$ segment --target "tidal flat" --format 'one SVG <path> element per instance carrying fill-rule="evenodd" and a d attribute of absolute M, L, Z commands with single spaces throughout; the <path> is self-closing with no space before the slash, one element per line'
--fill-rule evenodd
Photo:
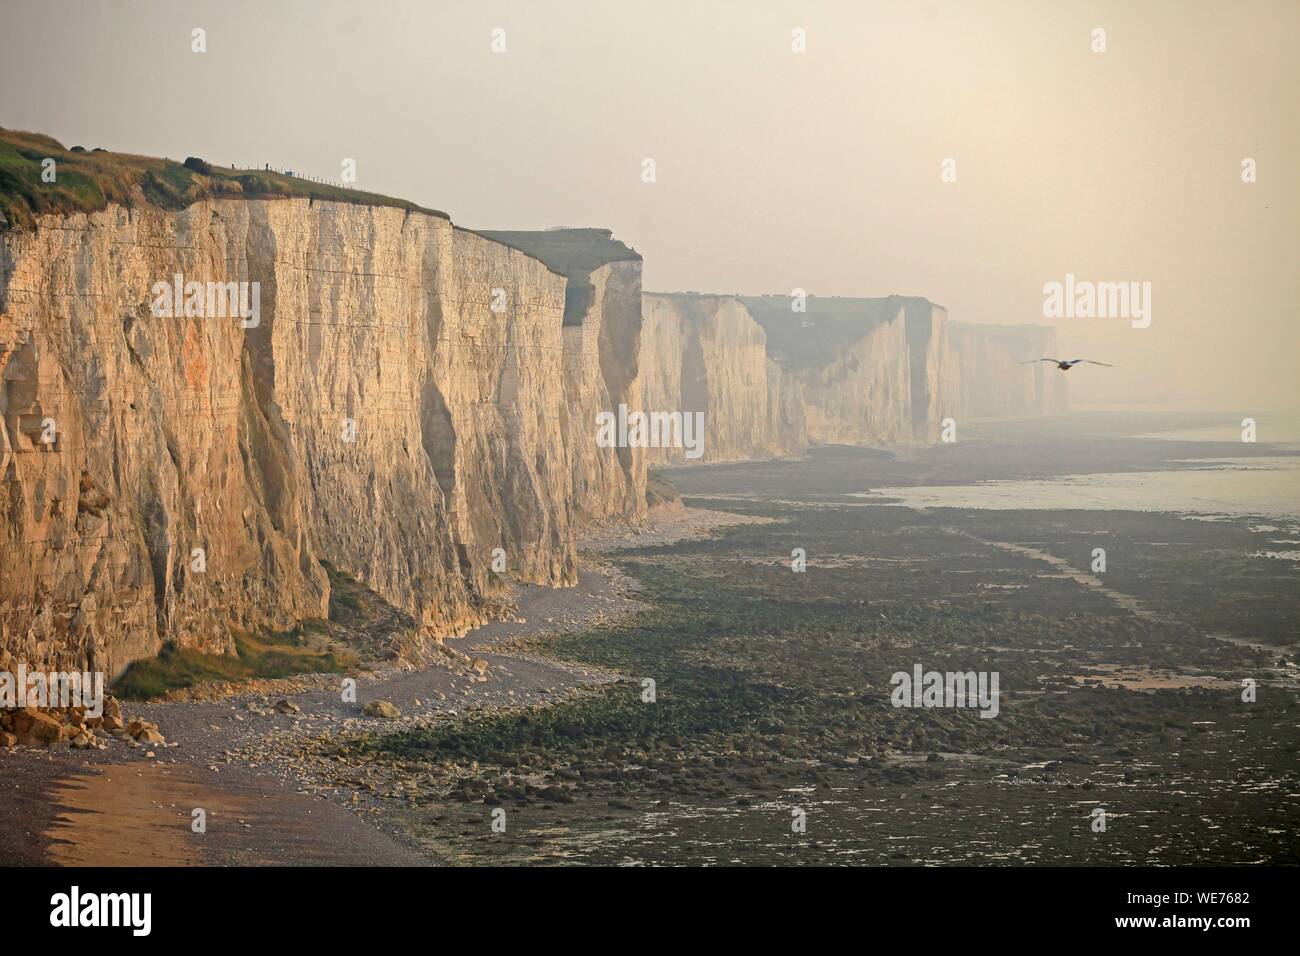
<path fill-rule="evenodd" d="M 1102 472 L 1179 470 L 1186 461 L 1228 457 L 1224 443 L 1151 440 L 1138 434 L 1160 424 L 1139 416 L 1124 429 L 1085 417 L 1068 426 L 990 426 L 963 444 L 895 453 L 843 448 L 818 450 L 803 460 L 685 469 L 670 473 L 689 504 L 775 520 L 721 529 L 705 539 L 617 552 L 613 560 L 641 583 L 648 610 L 623 624 L 554 637 L 518 639 L 514 649 L 617 672 L 625 678 L 549 705 L 463 717 L 428 727 L 341 741 L 341 756 L 400 766 L 413 786 L 383 813 L 420 847 L 452 864 L 1105 864 L 1208 865 L 1300 862 L 1299 572 L 1295 561 L 1260 555 L 1261 546 L 1295 522 L 1263 515 L 1195 516 L 1169 511 L 905 507 L 853 497 L 872 489 Z M 897 708 L 891 702 L 891 674 L 925 670 L 998 673 L 1001 705 L 994 719 L 963 708 Z M 794 549 L 806 551 L 807 571 L 792 571 Z M 1106 570 L 1093 571 L 1096 547 L 1106 549 Z M 1243 681 L 1255 682 L 1254 701 L 1243 700 Z"/>

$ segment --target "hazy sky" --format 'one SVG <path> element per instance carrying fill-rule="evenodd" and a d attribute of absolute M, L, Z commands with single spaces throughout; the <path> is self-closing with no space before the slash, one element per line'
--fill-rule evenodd
<path fill-rule="evenodd" d="M 1072 399 L 1114 404 L 1164 401 L 1247 413 L 1271 405 L 1300 406 L 1300 254 L 1300 102 L 1300 2 L 1208 2 L 725 2 L 721 0 L 458 2 L 181 2 L 0 0 L 0 126 L 47 132 L 66 144 L 258 166 L 266 162 L 337 180 L 344 157 L 356 158 L 359 186 L 447 210 L 460 225 L 485 228 L 603 225 L 644 254 L 646 289 L 863 295 L 924 294 L 968 322 L 1043 322 L 1043 284 L 1064 279 L 1152 282 L 1152 325 L 1135 330 L 1126 319 L 1059 319 L 1063 351 L 1120 365 L 1071 371 Z M 191 30 L 206 29 L 207 53 L 191 53 Z M 1257 161 L 1257 183 L 1240 182 L 1245 157 Z M 642 183 L 642 159 L 655 159 L 657 183 Z M 793 29 L 806 30 L 807 53 L 791 52 Z M 955 158 L 957 182 L 941 182 L 941 162 Z M 505 29 L 506 53 L 491 51 L 493 28 Z M 1106 31 L 1106 53 L 1090 49 L 1098 26 Z"/>

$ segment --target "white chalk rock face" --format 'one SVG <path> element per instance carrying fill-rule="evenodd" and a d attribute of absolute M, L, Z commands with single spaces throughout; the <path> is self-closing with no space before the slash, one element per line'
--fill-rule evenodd
<path fill-rule="evenodd" d="M 5 233 L 0 256 L 0 649 L 31 664 L 118 672 L 171 639 L 185 647 L 219 651 L 232 647 L 232 629 L 284 628 L 327 613 L 329 586 L 322 559 L 361 580 L 434 633 L 457 633 L 483 619 L 493 548 L 504 549 L 511 577 L 560 586 L 575 581 L 574 526 L 580 512 L 636 515 L 644 506 L 644 469 L 634 455 L 575 468 L 576 429 L 566 424 L 576 403 L 598 404 L 635 394 L 636 360 L 618 352 L 619 337 L 639 334 L 639 262 L 598 275 L 602 311 L 590 344 L 565 330 L 566 280 L 537 259 L 435 216 L 392 208 L 285 199 L 206 201 L 177 212 L 140 205 L 42 220 L 37 230 Z M 187 281 L 257 283 L 260 298 L 257 324 L 231 317 L 154 315 L 152 288 L 178 274 Z"/>
<path fill-rule="evenodd" d="M 601 447 L 596 440 L 598 415 L 606 411 L 616 411 L 620 403 L 632 408 L 640 403 L 638 374 L 639 340 L 641 325 L 641 262 L 609 262 L 590 272 L 591 304 L 579 325 L 565 324 L 565 441 L 572 470 L 574 502 L 579 518 L 595 521 L 641 519 L 646 513 L 646 461 L 643 449 L 627 447 Z"/>
<path fill-rule="evenodd" d="M 1053 414 L 1065 411 L 1068 407 L 1067 384 L 1064 374 L 1051 365 L 1038 361 L 1043 357 L 1060 357 L 1057 348 L 1057 330 L 1053 327 L 1033 325 L 979 325 L 954 322 L 951 326 L 952 349 L 958 366 L 957 378 L 960 384 L 959 410 L 969 417 L 1017 417 L 1029 414 Z"/>
<path fill-rule="evenodd" d="M 787 296 L 737 297 L 689 293 L 645 295 L 641 344 L 641 398 L 645 410 L 705 411 L 706 446 L 702 461 L 727 461 L 799 454 L 808 444 L 831 443 L 864 445 L 937 442 L 945 417 L 1036 414 L 1063 410 L 1066 403 L 1057 383 L 1015 362 L 1014 355 L 1045 347 L 1055 330 L 1033 327 L 958 326 L 950 322 L 945 308 L 918 297 L 854 298 L 808 297 L 797 304 Z M 680 449 L 649 449 L 651 464 L 689 463 Z"/>
<path fill-rule="evenodd" d="M 922 298 L 897 296 L 876 299 L 807 297 L 805 311 L 793 313 L 787 296 L 746 297 L 746 305 L 768 334 L 768 349 L 787 375 L 799 382 L 806 411 L 809 440 L 816 443 L 883 444 L 938 441 L 944 418 L 1017 417 L 1062 412 L 1067 406 L 1064 383 L 1018 361 L 1053 352 L 1056 332 L 1048 327 L 975 325 L 950 322 L 946 309 Z"/>
<path fill-rule="evenodd" d="M 804 310 L 794 312 L 789 298 L 781 296 L 746 297 L 746 305 L 768 334 L 769 349 L 786 374 L 798 383 L 806 409 L 809 440 L 816 443 L 863 444 L 894 444 L 935 441 L 951 403 L 956 370 L 947 337 L 947 311 L 925 299 L 896 296 L 880 299 L 807 297 Z"/>
<path fill-rule="evenodd" d="M 689 458 L 684 447 L 647 448 L 650 464 L 733 461 L 796 455 L 806 446 L 802 405 L 780 368 L 768 358 L 766 335 L 738 297 L 648 293 L 644 296 L 641 344 L 641 410 L 647 413 L 704 413 L 703 446 L 698 458 Z"/>
<path fill-rule="evenodd" d="M 646 459 L 641 448 L 597 443 L 597 417 L 605 412 L 616 414 L 620 405 L 635 407 L 639 404 L 639 341 L 642 325 L 641 296 L 642 259 L 635 251 L 612 237 L 610 230 L 593 228 L 560 228 L 542 231 L 481 231 L 481 235 L 535 257 L 565 279 L 563 362 L 565 452 L 570 462 L 575 510 L 580 521 L 636 520 L 646 515 Z"/>

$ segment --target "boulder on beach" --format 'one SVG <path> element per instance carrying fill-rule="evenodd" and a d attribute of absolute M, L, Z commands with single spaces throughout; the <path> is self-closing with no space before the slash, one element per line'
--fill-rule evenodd
<path fill-rule="evenodd" d="M 363 713 L 367 716 L 391 719 L 397 718 L 401 716 L 400 710 L 390 702 L 381 700 L 375 700 L 366 704 L 363 709 Z"/>

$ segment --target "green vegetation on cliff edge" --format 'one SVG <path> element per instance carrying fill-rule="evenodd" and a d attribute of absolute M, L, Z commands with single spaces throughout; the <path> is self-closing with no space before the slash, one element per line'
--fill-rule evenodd
<path fill-rule="evenodd" d="M 262 170 L 224 169 L 194 158 L 182 164 L 171 160 L 76 147 L 69 149 L 47 135 L 0 129 L 0 229 L 33 229 L 38 215 L 98 212 L 114 202 L 128 207 L 143 202 L 167 209 L 179 209 L 208 198 L 247 199 L 305 198 L 377 206 L 390 206 L 448 219 L 447 214 L 403 200 Z M 55 182 L 43 182 L 44 160 L 54 159 Z"/>

